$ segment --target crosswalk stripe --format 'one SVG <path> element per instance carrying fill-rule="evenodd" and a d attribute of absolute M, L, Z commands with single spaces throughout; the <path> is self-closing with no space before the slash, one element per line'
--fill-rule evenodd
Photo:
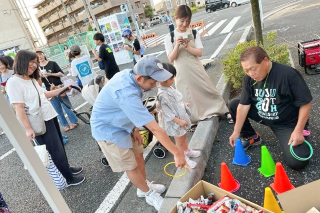
<path fill-rule="evenodd" d="M 208 34 L 204 35 L 207 36 L 211 36 L 218 28 L 222 26 L 222 24 L 228 19 L 223 19 L 225 20 L 222 20 L 210 30 L 209 29 Z"/>
<path fill-rule="evenodd" d="M 221 34 L 229 33 L 240 18 L 242 16 L 236 16 L 238 17 L 234 17 L 229 23 L 220 33 Z"/>
<path fill-rule="evenodd" d="M 147 44 L 147 46 L 151 46 L 155 44 L 156 41 L 155 38 L 151 38 L 153 39 L 149 39 L 144 42 Z M 164 37 L 167 35 L 165 34 L 163 35 L 162 35 L 158 37 L 157 36 L 157 41 L 158 45 L 162 43 L 163 41 L 164 43 Z"/>
<path fill-rule="evenodd" d="M 208 29 L 212 24 L 213 26 L 214 22 L 209 23 L 207 26 L 206 24 L 206 29 Z M 199 34 L 200 34 L 204 31 L 203 30 L 204 29 L 199 30 Z"/>

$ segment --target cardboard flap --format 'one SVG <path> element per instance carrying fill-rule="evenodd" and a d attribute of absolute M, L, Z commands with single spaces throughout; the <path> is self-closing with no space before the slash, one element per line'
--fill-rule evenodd
<path fill-rule="evenodd" d="M 306 212 L 311 209 L 310 208 L 314 207 L 318 209 L 320 209 L 320 180 L 318 180 L 302 186 L 291 190 L 280 194 L 278 195 L 277 196 L 284 211 L 284 212 L 293 213 L 302 213 Z"/>

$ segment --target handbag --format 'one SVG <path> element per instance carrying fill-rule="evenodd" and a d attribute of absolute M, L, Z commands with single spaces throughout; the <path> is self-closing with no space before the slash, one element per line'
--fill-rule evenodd
<path fill-rule="evenodd" d="M 40 96 L 38 90 L 35 85 L 32 79 L 32 82 L 38 94 L 39 102 L 39 110 L 38 114 L 34 115 L 27 115 L 29 122 L 32 128 L 35 133 L 36 136 L 42 135 L 46 133 L 46 128 L 45 123 L 41 109 L 41 103 Z"/>
<path fill-rule="evenodd" d="M 34 145 L 34 148 L 38 155 L 41 161 L 45 167 L 49 167 L 50 165 L 49 158 L 49 154 L 46 148 L 46 144 L 40 145 L 36 139 L 35 139 L 33 140 L 32 141 Z"/>
<path fill-rule="evenodd" d="M 56 186 L 58 190 L 62 190 L 67 187 L 68 187 L 67 181 L 66 180 L 59 170 L 57 168 L 52 160 L 51 156 L 48 152 L 49 164 L 48 168 L 47 166 L 46 168 L 53 181 Z"/>

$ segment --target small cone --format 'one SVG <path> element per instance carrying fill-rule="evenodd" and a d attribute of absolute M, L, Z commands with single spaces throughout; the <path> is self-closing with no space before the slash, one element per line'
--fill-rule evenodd
<path fill-rule="evenodd" d="M 265 190 L 264 202 L 264 206 L 263 206 L 264 208 L 269 210 L 275 213 L 282 213 L 282 211 L 271 190 L 269 187 L 266 187 Z"/>
<path fill-rule="evenodd" d="M 261 149 L 261 166 L 258 170 L 266 177 L 269 177 L 275 174 L 275 163 L 266 146 L 262 146 Z"/>
<path fill-rule="evenodd" d="M 221 183 L 218 184 L 220 188 L 221 188 L 232 193 L 237 191 L 240 187 L 240 183 L 233 177 L 225 162 L 222 162 L 221 165 Z"/>
<path fill-rule="evenodd" d="M 285 192 L 294 188 L 295 188 L 291 183 L 281 163 L 279 162 L 277 162 L 276 165 L 276 170 L 275 174 L 274 183 L 270 184 L 270 185 L 275 192 L 279 194 Z"/>
<path fill-rule="evenodd" d="M 251 157 L 246 155 L 245 151 L 243 147 L 240 139 L 237 139 L 236 142 L 234 157 L 232 164 L 243 166 L 247 167 L 246 166 L 251 162 Z"/>

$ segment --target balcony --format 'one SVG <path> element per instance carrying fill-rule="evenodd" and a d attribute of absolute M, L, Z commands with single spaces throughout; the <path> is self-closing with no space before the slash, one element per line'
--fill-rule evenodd
<path fill-rule="evenodd" d="M 77 23 L 82 22 L 83 22 L 83 20 L 87 18 L 87 14 L 85 13 L 83 13 L 83 14 L 76 17 L 76 19 Z"/>
<path fill-rule="evenodd" d="M 72 25 L 71 24 L 69 21 L 63 23 L 64 28 L 66 28 Z"/>
<path fill-rule="evenodd" d="M 65 29 L 64 28 L 62 24 L 60 25 L 58 25 L 54 27 L 54 31 L 57 32 L 63 30 L 61 29 Z"/>
<path fill-rule="evenodd" d="M 45 32 L 45 35 L 48 36 L 54 33 L 55 33 L 51 27 L 49 30 L 50 31 Z"/>
<path fill-rule="evenodd" d="M 56 13 L 51 16 L 50 17 L 50 21 L 53 22 L 54 22 L 60 19 L 59 13 Z"/>
<path fill-rule="evenodd" d="M 60 18 L 65 17 L 67 15 L 64 9 L 64 8 L 60 11 L 59 16 L 60 14 Z"/>
<path fill-rule="evenodd" d="M 105 3 L 93 9 L 93 13 L 96 15 L 103 12 L 108 10 L 112 8 L 112 3 L 110 2 L 106 2 L 108 3 Z"/>
<path fill-rule="evenodd" d="M 44 20 L 40 22 L 40 26 L 43 28 L 44 28 L 49 24 L 49 20 L 48 19 L 44 19 Z"/>
<path fill-rule="evenodd" d="M 39 13 L 36 13 L 36 17 L 38 18 L 42 16 L 48 12 L 48 11 L 47 7 L 44 7 L 37 12 Z"/>
<path fill-rule="evenodd" d="M 80 1 L 76 1 L 78 2 L 72 5 L 72 10 L 75 11 L 81 8 L 84 8 L 84 6 L 82 2 Z"/>

